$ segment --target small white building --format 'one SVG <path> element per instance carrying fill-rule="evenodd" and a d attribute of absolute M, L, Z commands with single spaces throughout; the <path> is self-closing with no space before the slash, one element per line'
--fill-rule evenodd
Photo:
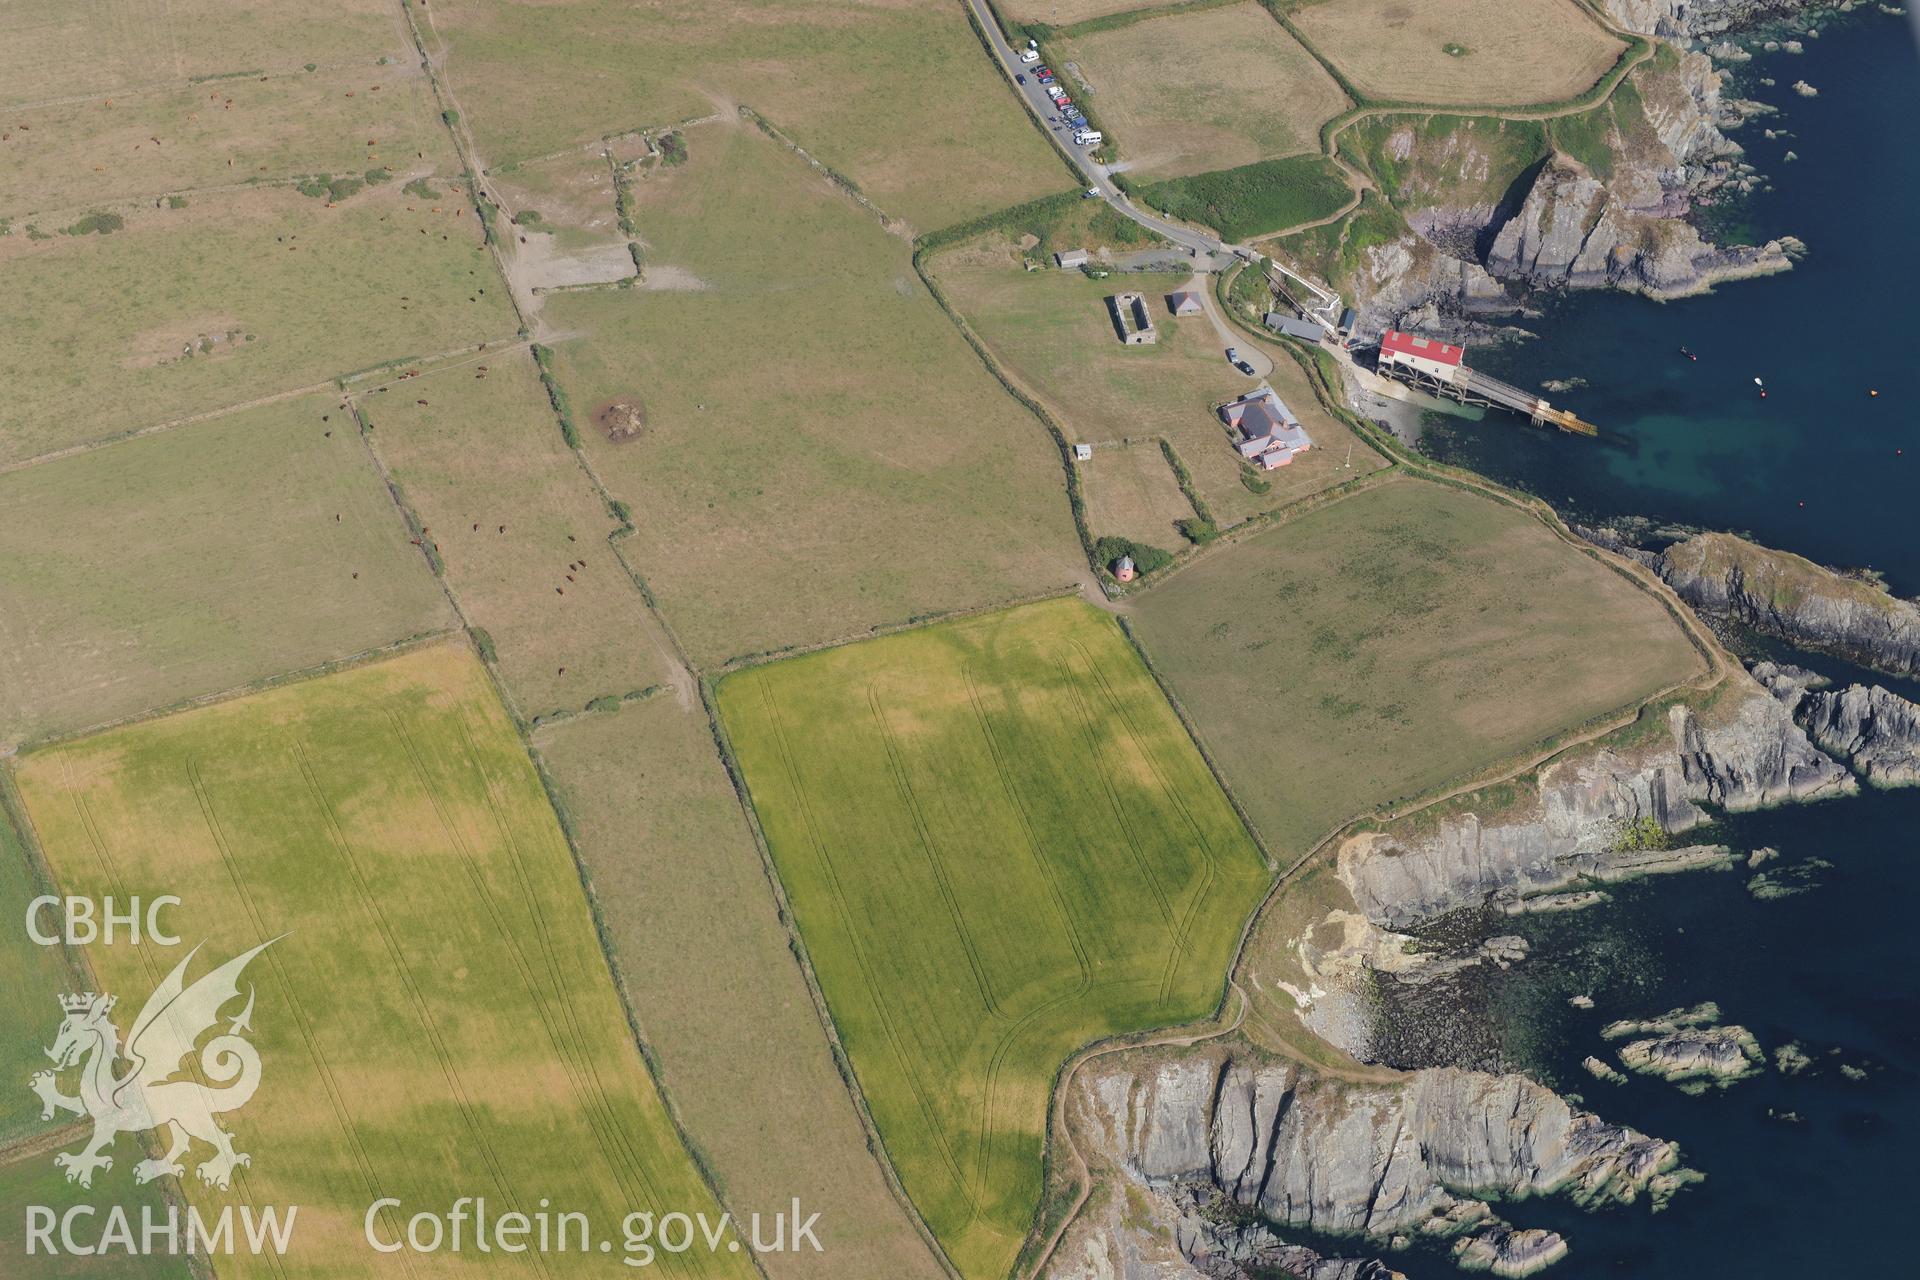
<path fill-rule="evenodd" d="M 1091 444 L 1078 443 L 1073 446 L 1075 459 L 1083 463 L 1092 459 L 1093 451 Z"/>
<path fill-rule="evenodd" d="M 1063 269 L 1081 268 L 1087 265 L 1090 260 L 1090 254 L 1084 249 L 1076 248 L 1055 253 L 1056 265 Z"/>

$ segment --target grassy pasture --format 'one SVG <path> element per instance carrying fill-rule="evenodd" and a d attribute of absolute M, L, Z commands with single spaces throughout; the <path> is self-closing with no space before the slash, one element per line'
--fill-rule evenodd
<path fill-rule="evenodd" d="M 529 353 L 522 347 L 389 385 L 389 391 L 362 398 L 378 424 L 372 441 L 427 530 L 452 590 L 470 621 L 490 634 L 508 692 L 525 717 L 581 708 L 596 697 L 624 695 L 669 680 L 671 653 L 642 596 L 605 540 L 618 527 L 563 438 Z"/>
<path fill-rule="evenodd" d="M 24 924 L 28 902 L 51 889 L 37 883 L 30 871 L 25 850 L 4 806 L 0 806 L 0 922 L 0 972 L 6 979 L 0 989 L 0 1080 L 20 1086 L 37 1070 L 50 1065 L 41 1050 L 51 1044 L 61 1015 L 55 999 L 77 985 L 62 948 L 37 946 L 28 935 Z M 40 1119 L 40 1100 L 23 1087 L 0 1090 L 0 1147 L 25 1134 L 50 1127 Z M 22 1202 L 0 1195 L 0 1205 L 8 1209 L 0 1217 L 10 1226 L 19 1217 L 13 1207 Z M 0 1257 L 7 1256 L 4 1236 L 0 1236 Z M 53 927 L 52 916 L 46 917 L 45 927 Z"/>
<path fill-rule="evenodd" d="M 1231 525 L 1385 464 L 1317 403 L 1304 373 L 1284 356 L 1276 358 L 1272 385 L 1303 422 L 1319 447 L 1284 468 L 1263 475 L 1272 489 L 1258 495 L 1241 483 L 1242 463 L 1213 407 L 1254 385 L 1225 364 L 1215 329 L 1203 315 L 1173 319 L 1163 306 L 1164 294 L 1185 285 L 1186 276 L 1128 275 L 1125 286 L 1145 292 L 1154 307 L 1161 338 L 1153 345 L 1129 347 L 1117 343 L 1102 299 L 1116 288 L 1116 279 L 1093 280 L 1073 271 L 1024 272 L 1004 243 L 989 239 L 935 256 L 931 267 L 952 301 L 1013 376 L 1049 407 L 1076 441 L 1160 438 L 1170 440 L 1219 523 Z M 1350 443 L 1354 470 L 1345 470 Z"/>
<path fill-rule="evenodd" d="M 1258 828 L 1276 851 L 1297 856 L 1343 821 L 1383 804 L 1431 791 L 1698 672 L 1700 660 L 1674 621 L 1652 598 L 1524 513 L 1451 487 L 1407 479 L 1364 491 L 1203 558 L 1129 605 L 1139 639 L 1186 709 Z"/>
<path fill-rule="evenodd" d="M 141 0 L 0 0 L 0 26 L 9 36 L 0 46 L 0 99 L 7 105 L 180 82 L 195 78 L 248 76 L 344 63 L 371 68 L 378 58 L 412 61 L 399 8 L 388 0 L 331 0 L 322 7 L 303 0 L 172 0 L 161 6 Z"/>
<path fill-rule="evenodd" d="M 0 239 L 0 269 L 10 286 L 0 296 L 0 378 L 9 393 L 0 403 L 0 465 L 325 380 L 381 361 L 436 352 L 513 334 L 516 323 L 473 216 L 452 200 L 434 208 L 405 195 L 397 182 L 367 190 L 332 208 L 287 189 L 237 194 L 175 210 L 129 211 L 123 232 L 35 241 L 19 233 Z"/>
<path fill-rule="evenodd" d="M 1160 7 L 1168 0 L 996 0 L 995 8 L 1011 23 L 1032 22 L 1050 24 L 1057 29 L 1085 21 Z"/>
<path fill-rule="evenodd" d="M 26 221 L 35 210 L 68 210 L 83 204 L 143 200 L 149 204 L 162 193 L 319 173 L 359 175 L 379 164 L 404 175 L 420 170 L 457 168 L 423 75 L 414 64 L 369 65 L 362 67 L 208 83 L 172 86 L 105 99 L 96 97 L 12 110 L 0 130 L 10 135 L 0 146 L 0 212 Z M 52 231 L 59 219 L 42 219 Z"/>
<path fill-rule="evenodd" d="M 1287 230 L 1298 225 L 1332 216 L 1349 201 L 1353 193 L 1341 171 L 1321 154 L 1306 154 L 1256 162 L 1230 169 L 1152 182 L 1134 188 L 1133 195 L 1141 202 L 1168 215 L 1212 227 L 1229 241 L 1242 241 Z"/>
<path fill-rule="evenodd" d="M 599 147 L 569 150 L 557 156 L 517 163 L 489 172 L 488 182 L 504 201 L 509 216 L 517 216 L 526 222 L 516 230 L 520 234 L 549 236 L 560 249 L 572 250 L 616 243 L 624 247 L 626 238 L 618 226 L 616 193 L 609 159 Z"/>
<path fill-rule="evenodd" d="M 1517 105 L 1575 97 L 1594 85 L 1627 48 L 1582 11 L 1576 0 L 1460 0 L 1442 5 L 1411 0 L 1314 0 L 1289 14 L 1301 33 L 1367 96 L 1380 100 L 1456 104 Z"/>
<path fill-rule="evenodd" d="M 1043 1129 L 1053 1073 L 1075 1047 L 1102 1036 L 1199 1018 L 1215 1007 L 1237 932 L 1266 885 L 1265 865 L 1164 698 L 1113 621 L 1079 600 L 1056 600 L 757 667 L 726 678 L 718 689 L 725 720 L 816 971 L 891 1159 L 919 1210 L 965 1277 L 1004 1276 L 1031 1224 L 1041 1191 Z"/>
<path fill-rule="evenodd" d="M 702 666 L 790 645 L 827 641 L 927 613 L 993 603 L 1073 581 L 1084 569 L 1067 502 L 1059 457 L 1041 426 L 996 384 L 914 274 L 906 245 L 791 155 L 744 126 L 694 130 L 687 164 L 659 171 L 636 187 L 637 223 L 648 244 L 649 288 L 549 295 L 542 316 L 557 332 L 578 335 L 555 343 L 562 382 L 580 414 L 623 395 L 643 400 L 649 424 L 640 439 L 615 444 L 583 420 L 584 447 L 613 496 L 630 504 L 637 534 L 627 545 L 671 624 Z"/>
<path fill-rule="evenodd" d="M 222 1277 L 417 1275 L 425 1260 L 370 1251 L 360 1224 L 376 1195 L 401 1198 L 404 1214 L 484 1193 L 497 1212 L 537 1210 L 539 1200 L 588 1214 L 596 1236 L 615 1238 L 629 1209 L 718 1212 L 668 1119 L 628 1028 L 567 846 L 531 765 L 478 661 L 449 645 L 70 743 L 20 760 L 18 780 L 57 879 L 87 896 L 178 894 L 181 937 L 207 948 L 196 967 L 279 936 L 245 974 L 258 993 L 252 1038 L 265 1065 L 259 1095 L 225 1119 L 252 1162 L 223 1194 L 185 1176 L 183 1194 L 206 1213 L 230 1202 L 302 1206 L 285 1268 L 244 1256 L 220 1260 Z M 181 958 L 175 949 L 119 945 L 88 950 L 104 988 L 138 1000 Z M 742 1254 L 660 1256 L 653 1269 L 670 1276 L 752 1276 Z M 620 1253 L 547 1253 L 542 1275 L 619 1275 Z M 436 1277 L 485 1272 L 489 1258 L 471 1249 L 430 1259 Z M 127 1178 L 125 1142 L 106 1186 Z"/>
<path fill-rule="evenodd" d="M 1172 550 L 1184 542 L 1175 524 L 1196 514 L 1159 446 L 1149 442 L 1096 451 L 1092 460 L 1079 464 L 1088 525 L 1095 538 L 1112 535 Z"/>
<path fill-rule="evenodd" d="M 824 6 L 812 0 L 658 0 L 639 22 L 624 0 L 502 4 L 487 0 L 439 0 L 426 12 L 450 54 L 447 69 L 488 167 L 543 154 L 614 132 L 669 125 L 743 104 L 756 109 L 826 164 L 849 177 L 882 208 L 924 232 L 1005 206 L 1020 192 L 1058 188 L 1067 176 L 978 41 L 961 4 L 866 0 Z"/>
<path fill-rule="evenodd" d="M 453 624 L 453 618 L 335 395 L 322 394 L 268 405 L 0 475 L 0 694 L 0 741 L 83 727 L 319 663 Z"/>
<path fill-rule="evenodd" d="M 535 743 L 571 823 L 637 1019 L 693 1145 L 702 1152 L 734 1213 L 775 1212 L 795 1196 L 821 1216 L 822 1251 L 763 1258 L 773 1280 L 887 1277 L 891 1280 L 937 1280 L 944 1275 L 884 1179 L 830 1049 L 749 829 L 701 708 L 658 697 L 540 731 Z"/>
<path fill-rule="evenodd" d="M 1050 48 L 1061 63 L 1071 60 L 1093 87 L 1089 103 L 1123 150 L 1129 176 L 1141 181 L 1213 171 L 1316 150 L 1319 125 L 1349 106 L 1345 93 L 1304 48 L 1257 3 L 1246 3 L 1155 18 L 1054 43 Z M 1069 91 L 1081 90 L 1069 74 Z"/>

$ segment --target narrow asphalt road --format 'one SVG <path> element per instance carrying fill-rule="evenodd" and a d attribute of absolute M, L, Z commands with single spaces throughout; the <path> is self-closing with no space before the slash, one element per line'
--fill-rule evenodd
<path fill-rule="evenodd" d="M 1245 257 L 1249 252 L 1192 228 L 1144 212 L 1114 185 L 1110 169 L 1092 158 L 1087 149 L 1073 144 L 1070 131 L 1028 66 L 1019 62 L 1019 51 L 1006 41 L 986 0 L 967 0 L 981 29 L 985 32 L 1004 74 L 1008 77 L 1027 108 L 1046 129 L 1050 131 L 1088 185 L 1120 213 L 1176 245 L 1200 257 L 1226 252 Z"/>

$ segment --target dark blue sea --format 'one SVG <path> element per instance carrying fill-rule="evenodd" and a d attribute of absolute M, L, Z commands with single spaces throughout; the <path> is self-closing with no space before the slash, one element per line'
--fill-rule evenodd
<path fill-rule="evenodd" d="M 1469 361 L 1520 385 L 1584 378 L 1588 385 L 1552 396 L 1602 428 L 1599 442 L 1535 430 L 1511 415 L 1491 413 L 1479 423 L 1448 423 L 1445 456 L 1548 499 L 1573 516 L 1644 515 L 1739 531 L 1825 562 L 1882 568 L 1902 594 L 1920 594 L 1920 542 L 1914 521 L 1920 484 L 1920 135 L 1920 65 L 1908 20 L 1870 11 L 1839 19 L 1799 55 L 1762 52 L 1735 74 L 1735 92 L 1779 108 L 1733 134 L 1770 187 L 1709 212 L 1713 222 L 1750 241 L 1792 233 L 1808 243 L 1807 257 L 1789 274 L 1723 285 L 1714 294 L 1662 304 L 1619 294 L 1577 294 L 1525 326 L 1540 335 L 1531 341 L 1469 349 Z M 1801 79 L 1819 89 L 1817 98 L 1800 97 L 1789 86 Z"/>
<path fill-rule="evenodd" d="M 1764 869 L 1804 876 L 1807 892 L 1769 901 L 1748 892 L 1749 869 L 1646 880 L 1589 912 L 1499 923 L 1533 941 L 1533 957 L 1460 996 L 1471 1056 L 1530 1071 L 1609 1117 L 1681 1142 L 1689 1164 L 1708 1176 L 1655 1216 L 1642 1205 L 1592 1216 L 1552 1203 L 1506 1206 L 1513 1221 L 1562 1229 L 1574 1252 L 1546 1274 L 1572 1280 L 1614 1276 L 1775 1280 L 1920 1273 L 1912 1241 L 1920 1152 L 1920 790 L 1724 818 L 1712 836 L 1742 850 L 1771 845 L 1781 856 Z M 1898 594 L 1920 595 L 1920 140 L 1920 64 L 1908 20 L 1869 11 L 1832 24 L 1799 55 L 1761 53 L 1738 74 L 1738 92 L 1780 108 L 1736 134 L 1771 187 L 1714 215 L 1758 239 L 1790 232 L 1808 242 L 1808 257 L 1791 274 L 1725 285 L 1714 295 L 1666 304 L 1613 295 L 1570 298 L 1533 325 L 1540 338 L 1469 358 L 1517 384 L 1583 377 L 1589 386 L 1554 397 L 1603 427 L 1601 443 L 1546 434 L 1497 413 L 1478 423 L 1451 422 L 1435 438 L 1443 455 L 1549 499 L 1572 517 L 1640 516 L 1690 526 L 1733 529 L 1827 563 L 1880 568 Z M 1579 1060 L 1608 1051 L 1597 1030 L 1611 1018 L 1645 1016 L 1708 999 L 1753 1031 L 1769 1055 L 1788 1041 L 1802 1045 L 1814 1064 L 1796 1076 L 1775 1070 L 1697 1098 L 1645 1077 L 1617 1087 L 1591 1080 Z M 1401 1265 L 1423 1276 L 1444 1273 L 1442 1260 L 1406 1258 Z M 1809 662 L 1844 679 L 1874 678 L 1823 659 Z M 1820 91 L 1806 99 L 1788 88 L 1802 78 Z M 1576 993 L 1594 998 L 1591 1012 L 1568 1005 Z"/>

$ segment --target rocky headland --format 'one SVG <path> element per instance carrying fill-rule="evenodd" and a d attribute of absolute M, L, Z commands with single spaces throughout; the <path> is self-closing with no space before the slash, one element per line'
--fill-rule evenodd
<path fill-rule="evenodd" d="M 1696 212 L 1730 195 L 1752 190 L 1760 180 L 1729 133 L 1770 108 L 1732 96 L 1714 61 L 1743 62 L 1745 51 L 1717 36 L 1810 7 L 1804 0 L 1610 0 L 1609 15 L 1622 29 L 1654 37 L 1661 44 L 1578 129 L 1543 131 L 1529 144 L 1525 123 L 1468 117 L 1431 117 L 1358 132 L 1366 140 L 1355 148 L 1377 180 L 1385 208 L 1362 208 L 1369 230 L 1356 266 L 1312 261 L 1320 248 L 1310 239 L 1294 247 L 1353 299 L 1366 331 L 1397 325 L 1461 337 L 1526 309 L 1535 292 L 1611 287 L 1667 299 L 1702 292 L 1720 282 L 1787 270 L 1806 247 L 1789 235 L 1760 245 L 1716 245 L 1697 226 Z M 1397 220 L 1397 234 L 1380 233 Z"/>
<path fill-rule="evenodd" d="M 1858 787 L 1845 769 L 1814 747 L 1783 705 L 1745 674 L 1731 673 L 1724 686 L 1699 702 L 1681 700 L 1649 712 L 1634 728 L 1556 761 L 1540 772 L 1518 800 L 1492 812 L 1468 800 L 1439 817 L 1421 817 L 1350 839 L 1338 854 L 1338 873 L 1362 915 L 1382 927 L 1397 928 L 1468 906 L 1517 900 L 1590 882 L 1732 862 L 1728 851 L 1711 846 L 1673 845 L 1670 839 L 1707 822 L 1706 804 L 1734 811 L 1851 792 Z"/>
<path fill-rule="evenodd" d="M 1815 741 L 1891 778 L 1895 749 L 1920 723 L 1870 690 L 1829 693 L 1810 671 L 1728 664 L 1718 683 L 1649 705 L 1633 724 L 1566 752 L 1530 776 L 1463 796 L 1345 840 L 1334 853 L 1323 915 L 1287 925 L 1238 980 L 1345 1055 L 1352 1068 L 1316 1067 L 1272 1056 L 1273 1042 L 1242 1032 L 1179 1048 L 1136 1048 L 1089 1058 L 1067 1079 L 1062 1113 L 1097 1187 L 1049 1259 L 1047 1274 L 1067 1280 L 1243 1280 L 1280 1271 L 1317 1280 L 1389 1280 L 1399 1273 L 1377 1255 L 1421 1242 L 1444 1247 L 1456 1265 L 1517 1277 L 1550 1265 L 1569 1249 L 1562 1235 L 1517 1224 L 1491 1206 L 1556 1193 L 1588 1205 L 1667 1197 L 1688 1180 L 1673 1145 L 1606 1122 L 1523 1076 L 1442 1064 L 1483 1061 L 1447 1039 L 1436 1054 L 1402 1053 L 1391 1009 L 1452 1010 L 1451 984 L 1478 967 L 1528 963 L 1526 943 L 1499 930 L 1504 916 L 1591 906 L 1621 879 L 1761 863 L 1762 858 L 1686 837 L 1722 813 L 1856 794 L 1860 781 Z M 1614 1061 L 1590 1056 L 1585 1067 L 1598 1081 L 1620 1083 L 1628 1070 L 1663 1078 L 1690 1092 L 1725 1085 L 1764 1069 L 1766 1058 L 1752 1035 L 1705 1006 L 1606 1028 Z M 1460 919 L 1467 940 L 1430 946 L 1434 922 Z M 1884 637 L 1898 630 L 1849 618 L 1835 630 Z M 1666 577 L 1662 557 L 1614 543 Z M 1368 1065 L 1433 1063 L 1407 1072 Z"/>
<path fill-rule="evenodd" d="M 1866 667 L 1897 676 L 1920 676 L 1920 604 L 1895 597 L 1876 581 L 1827 568 L 1794 554 L 1767 548 L 1727 533 L 1703 533 L 1675 543 L 1656 555 L 1640 551 L 1636 556 L 1655 569 L 1682 599 L 1708 620 L 1744 627 L 1812 651 L 1829 653 Z"/>
<path fill-rule="evenodd" d="M 1558 1232 L 1514 1226 L 1491 1207 L 1556 1194 L 1588 1207 L 1648 1200 L 1656 1207 L 1691 1178 L 1673 1144 L 1604 1121 L 1521 1076 L 1435 1068 L 1376 1082 L 1335 1080 L 1238 1043 L 1213 1042 L 1177 1051 L 1129 1051 L 1094 1060 L 1075 1076 L 1064 1104 L 1087 1159 L 1106 1180 L 1104 1204 L 1091 1207 L 1057 1250 L 1049 1274 L 1062 1280 L 1190 1276 L 1243 1277 L 1279 1268 L 1328 1280 L 1395 1274 L 1371 1257 L 1333 1258 L 1282 1240 L 1288 1229 L 1382 1247 L 1422 1239 L 1444 1243 L 1460 1266 L 1506 1276 L 1528 1275 L 1565 1255 L 1569 1244 Z"/>

